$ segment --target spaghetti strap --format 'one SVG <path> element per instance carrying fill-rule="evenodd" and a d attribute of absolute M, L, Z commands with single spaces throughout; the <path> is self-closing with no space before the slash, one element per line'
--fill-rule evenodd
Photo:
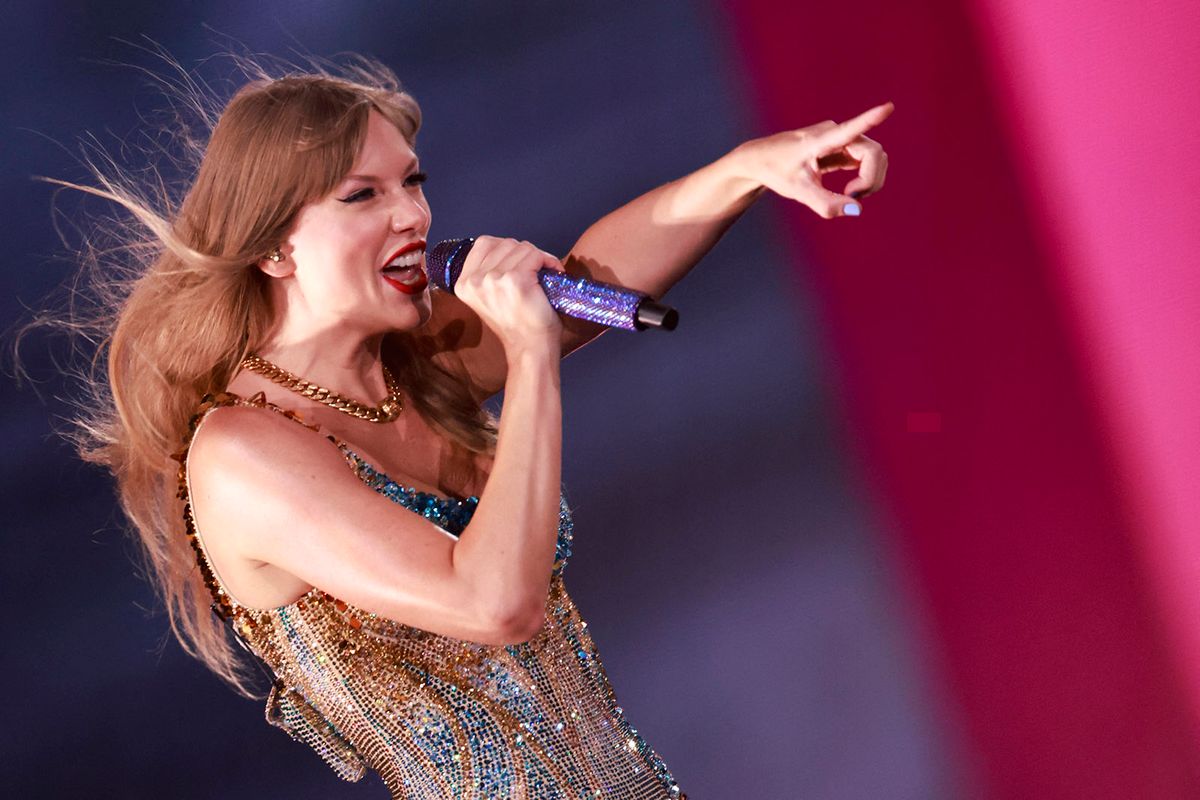
<path fill-rule="evenodd" d="M 171 456 L 179 464 L 177 498 L 183 502 L 183 518 L 186 537 L 195 554 L 198 568 L 205 584 L 214 598 L 212 609 L 221 619 L 230 620 L 241 610 L 258 613 L 266 610 L 243 605 L 232 597 L 219 575 L 205 546 L 197 524 L 191 498 L 191 490 L 188 468 L 188 456 L 195 437 L 208 415 L 219 408 L 236 405 L 270 408 L 315 433 L 320 433 L 318 427 L 305 423 L 297 412 L 275 406 L 267 401 L 261 391 L 248 400 L 230 392 L 205 394 L 188 424 L 188 428 L 182 448 Z"/>
<path fill-rule="evenodd" d="M 464 497 L 427 492 L 410 486 L 404 486 L 393 480 L 383 471 L 358 454 L 352 446 L 334 434 L 324 431 L 321 425 L 305 422 L 301 413 L 278 405 L 267 400 L 264 392 L 259 391 L 247 399 L 229 391 L 206 395 L 192 421 L 189 431 L 189 442 L 199 425 L 200 420 L 210 411 L 220 406 L 231 405 L 266 409 L 278 414 L 327 439 L 340 451 L 349 466 L 366 484 L 378 489 L 386 484 L 391 491 L 384 493 L 396 500 L 395 493 L 414 495 L 424 498 L 431 498 L 441 503 L 452 503 L 477 502 L 479 498 L 475 495 Z"/>
<path fill-rule="evenodd" d="M 320 425 L 307 423 L 300 412 L 282 407 L 267 400 L 264 391 L 259 391 L 248 398 L 227 391 L 205 395 L 197 409 L 189 424 L 188 445 L 202 419 L 215 408 L 232 405 L 267 409 L 284 417 L 319 435 L 323 435 L 341 449 L 347 446 L 341 439 L 330 433 L 323 433 Z"/>
<path fill-rule="evenodd" d="M 429 520 L 451 536 L 457 538 L 472 518 L 479 501 L 477 496 L 462 498 L 445 497 L 400 484 L 365 460 L 339 437 L 322 431 L 319 425 L 306 423 L 301 414 L 269 402 L 261 390 L 248 399 L 230 392 L 206 394 L 190 419 L 183 447 L 171 457 L 179 463 L 177 497 L 184 502 L 183 512 L 186 535 L 193 550 L 204 581 L 214 597 L 214 611 L 223 618 L 230 618 L 241 608 L 255 613 L 267 610 L 240 604 L 228 591 L 203 542 L 192 503 L 188 467 L 188 455 L 195 437 L 209 414 L 221 407 L 237 406 L 267 409 L 284 417 L 325 438 L 339 451 L 348 467 L 364 485 L 399 505 Z M 563 559 L 569 554 L 570 530 L 558 550 Z M 296 602 L 302 601 L 316 591 L 316 587 Z"/>

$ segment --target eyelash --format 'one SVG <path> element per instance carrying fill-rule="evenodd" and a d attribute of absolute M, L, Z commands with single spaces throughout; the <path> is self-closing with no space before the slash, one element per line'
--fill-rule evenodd
<path fill-rule="evenodd" d="M 345 198 L 339 198 L 342 203 L 352 203 L 359 202 L 374 196 L 375 192 L 373 188 L 368 187 L 357 191 Z M 427 181 L 428 177 L 427 173 L 423 172 L 416 172 L 407 177 L 404 184 L 411 186 L 419 186 Z"/>

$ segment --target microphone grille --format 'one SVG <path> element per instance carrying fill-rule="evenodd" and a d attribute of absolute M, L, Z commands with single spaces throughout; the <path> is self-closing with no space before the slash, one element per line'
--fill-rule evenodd
<path fill-rule="evenodd" d="M 474 243 L 474 238 L 441 240 L 429 250 L 426 258 L 429 280 L 439 288 L 453 293 L 453 287 L 461 273 L 464 262 Z"/>

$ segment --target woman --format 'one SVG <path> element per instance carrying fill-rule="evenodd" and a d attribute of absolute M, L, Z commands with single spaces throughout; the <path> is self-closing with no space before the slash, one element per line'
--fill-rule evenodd
<path fill-rule="evenodd" d="M 340 775 L 351 780 L 374 768 L 395 797 L 680 797 L 670 771 L 622 716 L 592 641 L 561 581 L 573 528 L 561 487 L 559 360 L 602 332 L 590 324 L 558 318 L 538 286 L 536 271 L 547 266 L 660 295 L 686 273 L 765 188 L 800 201 L 827 218 L 859 213 L 857 202 L 820 187 L 820 174 L 839 167 L 859 170 L 845 191 L 860 199 L 883 186 L 887 157 L 864 133 L 892 112 L 888 103 L 839 126 L 832 121 L 746 143 L 712 164 L 630 202 L 590 227 L 562 262 L 527 243 L 482 236 L 470 252 L 454 295 L 430 291 L 422 268 L 431 215 L 414 146 L 420 111 L 385 68 L 374 66 L 343 78 L 319 72 L 255 81 L 238 92 L 217 120 L 194 181 L 178 208 L 160 215 L 112 180 L 93 192 L 125 204 L 153 234 L 151 256 L 122 301 L 107 342 L 109 399 L 85 425 L 87 457 L 111 467 L 183 645 L 238 689 L 249 690 L 225 626 L 274 674 L 267 719 L 314 747 Z M 481 404 L 503 388 L 506 401 L 497 422 Z"/>

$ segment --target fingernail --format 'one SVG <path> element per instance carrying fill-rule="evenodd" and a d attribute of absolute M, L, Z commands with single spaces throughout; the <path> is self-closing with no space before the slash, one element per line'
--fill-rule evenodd
<path fill-rule="evenodd" d="M 854 203 L 848 203 L 843 208 L 843 214 L 847 216 L 859 216 L 861 211 L 860 206 Z"/>

